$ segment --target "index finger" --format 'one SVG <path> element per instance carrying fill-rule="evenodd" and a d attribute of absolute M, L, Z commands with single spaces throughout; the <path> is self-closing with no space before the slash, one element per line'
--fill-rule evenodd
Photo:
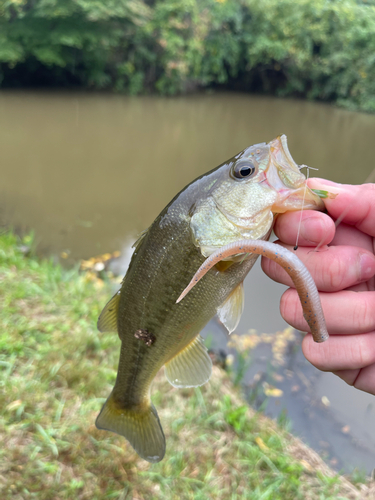
<path fill-rule="evenodd" d="M 332 218 L 325 214 L 320 212 L 309 210 L 301 212 L 288 212 L 278 215 L 273 229 L 276 235 L 280 240 L 289 245 L 296 245 L 297 241 L 297 233 L 298 235 L 298 244 L 301 246 L 315 247 L 318 245 L 326 245 L 332 242 L 335 235 L 335 226 Z"/>
<path fill-rule="evenodd" d="M 354 226 L 363 232 L 371 236 L 375 236 L 375 184 L 349 185 L 335 183 L 326 179 L 314 178 L 308 179 L 308 184 L 311 189 L 323 190 L 336 195 L 334 198 L 327 198 L 323 199 L 328 212 L 335 220 L 339 219 L 347 224 Z"/>

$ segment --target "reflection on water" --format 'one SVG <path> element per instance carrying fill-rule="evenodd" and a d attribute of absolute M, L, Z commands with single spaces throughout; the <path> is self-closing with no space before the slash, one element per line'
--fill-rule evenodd
<path fill-rule="evenodd" d="M 35 228 L 39 250 L 48 254 L 65 252 L 73 260 L 120 249 L 151 223 L 155 217 L 177 192 L 196 177 L 216 166 L 251 144 L 269 141 L 281 133 L 288 135 L 289 150 L 296 161 L 319 169 L 319 175 L 339 182 L 362 183 L 373 170 L 372 143 L 375 136 L 375 116 L 347 111 L 316 103 L 237 94 L 200 95 L 169 99 L 154 97 L 133 98 L 115 95 L 68 93 L 42 93 L 0 92 L 0 221 L 21 228 Z M 245 285 L 247 297 L 246 309 L 238 329 L 239 334 L 253 327 L 261 332 L 272 332 L 283 329 L 285 325 L 278 312 L 278 300 L 284 288 L 271 282 L 255 267 Z M 330 386 L 322 374 L 317 392 L 330 389 L 341 396 L 336 403 L 332 400 L 331 410 L 344 421 L 342 401 L 349 397 L 359 414 L 368 414 L 368 399 L 356 390 L 348 395 L 346 385 L 339 381 Z M 311 444 L 320 449 L 315 437 L 319 432 L 319 428 L 303 431 L 303 415 L 295 418 L 295 426 Z M 352 435 L 354 440 L 373 432 L 368 419 L 357 423 L 357 428 L 361 427 L 361 436 Z M 354 448 L 353 460 L 345 463 L 349 468 L 356 465 Z M 374 452 L 364 466 L 369 470 Z M 288 405 L 288 412 L 292 417 L 293 407 Z M 209 328 L 216 329 L 212 322 Z"/>

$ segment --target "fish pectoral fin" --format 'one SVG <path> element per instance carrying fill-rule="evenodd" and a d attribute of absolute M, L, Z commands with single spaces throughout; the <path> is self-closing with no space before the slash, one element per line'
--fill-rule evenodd
<path fill-rule="evenodd" d="M 165 454 L 166 445 L 165 438 L 156 409 L 151 403 L 146 404 L 139 408 L 123 408 L 115 399 L 112 392 L 102 409 L 96 420 L 96 428 L 111 431 L 125 437 L 140 457 L 152 463 L 158 462 L 162 460 Z"/>
<path fill-rule="evenodd" d="M 231 293 L 222 305 L 218 308 L 217 313 L 218 317 L 221 322 L 228 330 L 229 334 L 233 332 L 238 325 L 243 311 L 244 305 L 244 292 L 243 283 L 240 283 Z"/>
<path fill-rule="evenodd" d="M 120 296 L 120 291 L 118 291 L 111 299 L 106 305 L 103 309 L 98 319 L 97 326 L 98 330 L 103 333 L 104 332 L 118 332 L 117 323 L 118 312 Z"/>
<path fill-rule="evenodd" d="M 196 387 L 205 384 L 210 378 L 212 370 L 212 362 L 205 346 L 202 338 L 198 335 L 193 341 L 174 357 L 165 365 L 166 376 L 171 385 L 177 388 Z"/>

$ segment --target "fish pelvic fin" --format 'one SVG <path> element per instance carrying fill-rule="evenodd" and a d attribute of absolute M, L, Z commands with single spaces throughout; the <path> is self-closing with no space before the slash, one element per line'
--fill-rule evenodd
<path fill-rule="evenodd" d="M 218 317 L 220 321 L 226 328 L 230 334 L 236 329 L 239 323 L 244 307 L 244 290 L 243 283 L 240 283 L 232 292 L 222 305 L 218 308 L 217 313 Z"/>
<path fill-rule="evenodd" d="M 156 409 L 151 403 L 132 408 L 122 408 L 120 403 L 117 402 L 112 392 L 102 409 L 96 420 L 96 428 L 106 430 L 116 433 L 125 437 L 140 457 L 149 462 L 154 463 L 161 461 L 165 454 L 166 447 L 165 438 Z"/>

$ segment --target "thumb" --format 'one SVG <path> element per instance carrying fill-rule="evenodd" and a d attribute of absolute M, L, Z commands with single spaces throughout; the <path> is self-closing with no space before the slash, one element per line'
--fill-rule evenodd
<path fill-rule="evenodd" d="M 333 219 L 339 219 L 347 224 L 354 226 L 365 233 L 375 237 L 375 184 L 365 184 L 359 185 L 339 184 L 325 179 L 315 178 L 308 179 L 308 186 L 312 189 L 324 190 L 337 196 L 323 199 L 328 212 Z"/>

